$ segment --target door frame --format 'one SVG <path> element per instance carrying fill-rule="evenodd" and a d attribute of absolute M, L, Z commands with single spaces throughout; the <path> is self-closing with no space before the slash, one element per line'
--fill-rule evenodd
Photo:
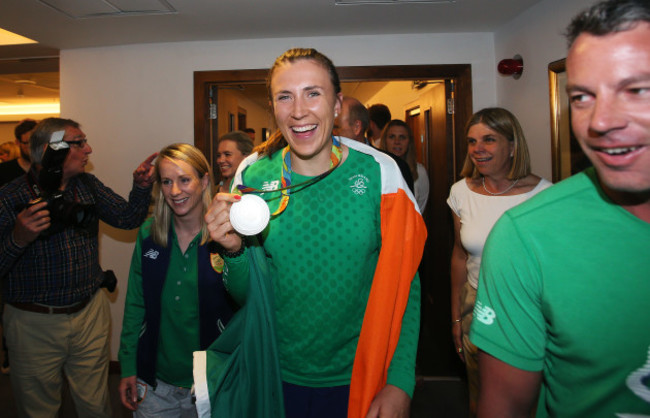
<path fill-rule="evenodd" d="M 461 137 L 466 123 L 473 113 L 471 68 L 471 64 L 443 64 L 439 65 L 400 65 L 378 66 L 352 66 L 336 67 L 341 82 L 420 80 L 445 79 L 454 79 L 455 85 L 454 125 L 453 130 L 457 138 Z M 208 156 L 210 151 L 210 137 L 209 120 L 210 104 L 209 90 L 212 85 L 219 84 L 227 85 L 248 83 L 255 84 L 264 83 L 269 69 L 250 69 L 241 70 L 194 71 L 194 145 Z M 454 181 L 458 180 L 466 149 L 465 141 L 454 141 Z"/>

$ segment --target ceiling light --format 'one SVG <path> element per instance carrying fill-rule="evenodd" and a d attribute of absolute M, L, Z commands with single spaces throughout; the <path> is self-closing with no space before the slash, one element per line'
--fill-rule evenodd
<path fill-rule="evenodd" d="M 36 104 L 12 104 L 0 105 L 0 116 L 15 115 L 30 115 L 53 114 L 60 114 L 60 103 L 38 103 Z"/>
<path fill-rule="evenodd" d="M 38 43 L 38 42 L 22 36 L 6 30 L 0 28 L 0 45 L 18 45 L 23 44 Z"/>
<path fill-rule="evenodd" d="M 178 12 L 165 0 L 37 0 L 41 3 L 73 19 L 81 19 L 103 17 L 134 16 L 169 14 L 175 14 Z"/>

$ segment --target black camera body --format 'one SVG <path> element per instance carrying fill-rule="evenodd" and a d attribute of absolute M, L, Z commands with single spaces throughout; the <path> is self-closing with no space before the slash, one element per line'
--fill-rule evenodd
<path fill-rule="evenodd" d="M 63 164 L 70 150 L 69 144 L 62 140 L 55 142 L 50 142 L 43 155 L 40 171 L 38 177 L 38 187 L 35 187 L 39 196 L 29 202 L 30 206 L 43 201 L 47 202 L 46 209 L 50 212 L 51 226 L 40 235 L 46 237 L 59 232 L 70 226 L 90 231 L 97 223 L 97 216 L 94 204 L 84 204 L 64 199 L 63 193 L 60 189 L 63 175 Z"/>

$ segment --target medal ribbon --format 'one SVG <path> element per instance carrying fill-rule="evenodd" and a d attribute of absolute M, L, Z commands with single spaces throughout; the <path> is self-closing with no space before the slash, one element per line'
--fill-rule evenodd
<path fill-rule="evenodd" d="M 280 191 L 282 195 L 278 209 L 271 215 L 274 216 L 278 215 L 284 211 L 288 204 L 290 196 L 290 189 L 302 186 L 306 187 L 320 181 L 328 175 L 339 165 L 342 158 L 342 151 L 340 143 L 337 137 L 332 136 L 332 147 L 330 169 L 323 173 L 304 182 L 294 185 L 291 182 L 291 169 L 290 146 L 288 145 L 283 149 L 282 154 L 283 162 L 282 167 L 281 188 L 274 190 L 260 190 L 243 185 L 239 185 L 238 189 L 242 194 L 251 193 L 267 193 Z"/>

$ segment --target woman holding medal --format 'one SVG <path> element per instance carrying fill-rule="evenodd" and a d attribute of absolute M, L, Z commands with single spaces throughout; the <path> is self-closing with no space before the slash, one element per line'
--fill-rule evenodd
<path fill-rule="evenodd" d="M 270 222 L 260 234 L 245 239 L 233 230 L 229 210 L 245 202 L 237 194 L 217 194 L 206 216 L 211 237 L 224 247 L 224 281 L 228 290 L 238 302 L 245 303 L 249 284 L 250 259 L 244 255 L 258 245 L 263 245 L 272 285 L 277 343 L 286 417 L 407 417 L 415 380 L 415 363 L 419 326 L 420 284 L 416 273 L 427 233 L 412 194 L 404 182 L 394 161 L 383 153 L 355 141 L 333 136 L 334 119 L 341 110 L 342 97 L 338 75 L 331 61 L 315 49 L 291 49 L 276 59 L 267 80 L 270 102 L 279 130 L 242 163 L 235 178 L 235 184 L 242 193 L 261 196 L 271 213 Z"/>

